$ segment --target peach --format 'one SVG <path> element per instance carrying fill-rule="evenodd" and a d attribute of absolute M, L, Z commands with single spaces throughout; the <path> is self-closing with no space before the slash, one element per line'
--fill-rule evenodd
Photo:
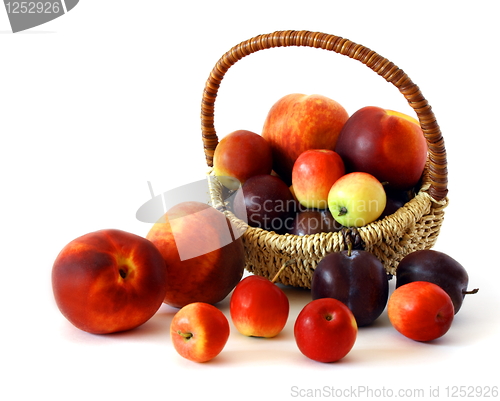
<path fill-rule="evenodd" d="M 327 97 L 315 94 L 309 95 L 294 93 L 285 96 L 276 102 L 269 111 L 264 124 L 262 135 L 271 146 L 273 158 L 273 168 L 287 184 L 291 185 L 291 177 L 294 161 L 305 151 L 311 149 L 330 149 L 334 151 L 338 136 L 343 126 L 349 117 L 347 111 L 336 101 Z"/>

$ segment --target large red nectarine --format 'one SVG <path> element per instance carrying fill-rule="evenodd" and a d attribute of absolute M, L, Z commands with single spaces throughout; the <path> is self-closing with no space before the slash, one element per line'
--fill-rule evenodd
<path fill-rule="evenodd" d="M 401 113 L 383 109 L 379 107 L 368 106 L 360 109 L 354 113 L 344 125 L 339 135 L 335 150 L 342 157 L 348 171 L 360 171 L 370 173 L 382 182 L 387 182 L 388 188 L 406 190 L 415 186 L 421 178 L 427 158 L 427 143 L 418 121 L 411 117 Z"/>
<path fill-rule="evenodd" d="M 232 229 L 228 219 L 224 214 L 211 206 L 200 202 L 191 201 L 179 203 L 170 209 L 150 230 L 146 237 L 158 248 L 166 263 L 168 287 L 164 302 L 172 306 L 180 308 L 192 302 L 202 302 L 214 304 L 224 299 L 242 278 L 245 261 L 245 255 L 242 240 Z"/>
<path fill-rule="evenodd" d="M 167 283 L 165 263 L 160 253 L 152 243 L 145 238 L 124 231 L 108 229 L 86 234 L 73 240 L 65 246 L 57 256 L 52 269 L 52 286 L 56 303 L 63 315 L 79 329 L 96 334 L 112 333 L 132 329 L 144 323 L 152 317 L 160 307 L 165 296 Z"/>
<path fill-rule="evenodd" d="M 349 117 L 347 111 L 336 101 L 322 95 L 307 95 L 294 93 L 285 96 L 276 102 L 269 111 L 264 124 L 262 135 L 270 144 L 273 155 L 273 168 L 276 172 L 286 183 L 290 184 L 293 165 L 298 156 L 305 151 L 311 149 L 329 149 L 334 150 L 338 136 L 344 124 Z"/>

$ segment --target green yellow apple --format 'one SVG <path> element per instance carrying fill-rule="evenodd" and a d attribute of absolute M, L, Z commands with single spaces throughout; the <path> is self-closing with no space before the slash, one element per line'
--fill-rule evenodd
<path fill-rule="evenodd" d="M 329 192 L 328 199 L 328 207 L 333 217 L 337 222 L 346 227 L 361 227 L 378 219 L 384 210 L 386 205 L 386 193 L 382 184 L 373 175 L 363 172 L 353 172 L 345 175 L 337 180 L 332 186 Z"/>

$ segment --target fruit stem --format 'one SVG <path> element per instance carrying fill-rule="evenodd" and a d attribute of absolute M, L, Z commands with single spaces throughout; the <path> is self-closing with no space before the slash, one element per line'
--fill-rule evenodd
<path fill-rule="evenodd" d="M 349 229 L 345 228 L 342 232 L 344 237 L 345 242 L 347 246 L 347 253 L 349 257 L 351 256 L 353 245 L 352 240 Z"/>
<path fill-rule="evenodd" d="M 339 212 L 338 216 L 342 216 L 346 214 L 347 214 L 348 211 L 346 207 L 344 206 L 342 206 L 339 211 Z"/>
<path fill-rule="evenodd" d="M 178 329 L 177 334 L 178 334 L 186 340 L 188 340 L 193 337 L 193 334 L 189 332 L 188 333 L 184 333 L 179 330 Z"/>
<path fill-rule="evenodd" d="M 475 288 L 477 289 L 474 289 L 470 291 L 463 290 L 462 293 L 465 295 L 476 294 L 479 290 L 479 288 Z"/>
<path fill-rule="evenodd" d="M 273 283 L 275 283 L 277 280 L 282 271 L 288 266 L 296 263 L 295 259 L 290 259 L 283 264 L 275 275 L 273 279 L 270 281 Z"/>

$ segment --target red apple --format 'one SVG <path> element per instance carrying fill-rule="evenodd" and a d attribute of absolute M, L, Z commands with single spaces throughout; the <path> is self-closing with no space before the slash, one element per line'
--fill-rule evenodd
<path fill-rule="evenodd" d="M 346 227 L 360 227 L 370 223 L 378 219 L 384 210 L 386 205 L 386 194 L 383 186 L 375 177 L 370 174 L 362 172 L 353 172 L 345 175 L 337 180 L 331 187 L 328 197 L 328 203 L 329 209 L 333 217 L 337 222 Z"/>
<path fill-rule="evenodd" d="M 345 109 L 337 102 L 327 97 L 319 95 L 307 95 L 294 93 L 285 96 L 276 102 L 269 111 L 264 124 L 262 135 L 271 146 L 273 157 L 273 168 L 284 181 L 290 185 L 293 165 L 300 154 L 309 149 L 329 149 L 334 150 L 339 133 L 349 116 Z"/>
<path fill-rule="evenodd" d="M 388 316 L 395 329 L 405 336 L 416 341 L 426 342 L 436 339 L 444 335 L 450 329 L 454 316 L 454 309 L 452 301 L 449 295 L 440 287 L 434 283 L 423 281 L 414 281 L 396 288 L 390 297 L 388 303 Z"/>
<path fill-rule="evenodd" d="M 100 334 L 117 332 L 132 329 L 144 323 L 154 315 L 161 305 L 166 293 L 167 283 L 165 262 L 154 245 L 145 238 L 120 230 L 106 229 L 86 234 L 71 241 L 59 253 L 52 267 L 52 287 L 56 303 L 61 312 L 74 326 L 89 333 Z"/>
<path fill-rule="evenodd" d="M 328 209 L 328 194 L 333 184 L 341 177 L 345 174 L 345 169 L 344 164 L 340 156 L 332 150 L 322 149 L 312 149 L 306 151 L 299 155 L 293 166 L 292 173 L 292 183 L 294 194 L 298 201 L 306 208 Z"/>
<path fill-rule="evenodd" d="M 270 174 L 272 170 L 272 156 L 271 147 L 263 137 L 253 132 L 245 130 L 238 130 L 229 134 L 222 138 L 215 149 L 213 162 L 215 174 L 223 185 L 229 189 L 234 190 L 238 189 L 249 178 L 255 175 L 266 174 Z"/>
<path fill-rule="evenodd" d="M 179 308 L 193 302 L 203 302 L 214 304 L 224 299 L 241 279 L 244 270 L 245 258 L 244 248 L 241 237 L 236 237 L 229 221 L 223 213 L 206 204 L 192 201 L 180 203 L 171 208 L 150 230 L 146 237 L 158 248 L 166 263 L 168 286 L 164 302 L 172 306 Z"/>
<path fill-rule="evenodd" d="M 348 307 L 338 300 L 331 298 L 321 298 L 309 302 L 301 311 L 297 317 L 294 327 L 294 334 L 297 345 L 299 349 L 304 355 L 313 360 L 321 362 L 334 362 L 343 358 L 350 352 L 356 341 L 358 329 L 354 316 Z"/>
<path fill-rule="evenodd" d="M 279 334 L 285 326 L 288 319 L 289 311 L 289 302 L 286 295 L 275 283 L 279 275 L 284 268 L 293 261 L 284 264 L 282 267 L 271 281 L 263 277 L 254 275 L 248 276 L 241 281 L 235 288 L 232 294 L 230 302 L 230 312 L 233 323 L 238 331 L 242 334 L 247 336 L 271 338 Z"/>
<path fill-rule="evenodd" d="M 417 120 L 402 113 L 384 109 L 379 107 L 367 106 L 355 112 L 344 125 L 338 139 L 335 150 L 343 158 L 347 171 L 363 171 L 373 175 L 382 182 L 387 182 L 390 188 L 406 190 L 415 186 L 421 178 L 427 158 L 427 143 L 422 130 Z"/>
<path fill-rule="evenodd" d="M 201 302 L 196 302 L 187 305 L 180 309 L 175 315 L 171 323 L 170 330 L 171 339 L 175 349 L 181 356 L 189 360 L 202 363 L 210 360 L 216 357 L 224 348 L 230 335 L 230 329 L 228 321 L 225 315 L 217 308 L 213 305 Z"/>

